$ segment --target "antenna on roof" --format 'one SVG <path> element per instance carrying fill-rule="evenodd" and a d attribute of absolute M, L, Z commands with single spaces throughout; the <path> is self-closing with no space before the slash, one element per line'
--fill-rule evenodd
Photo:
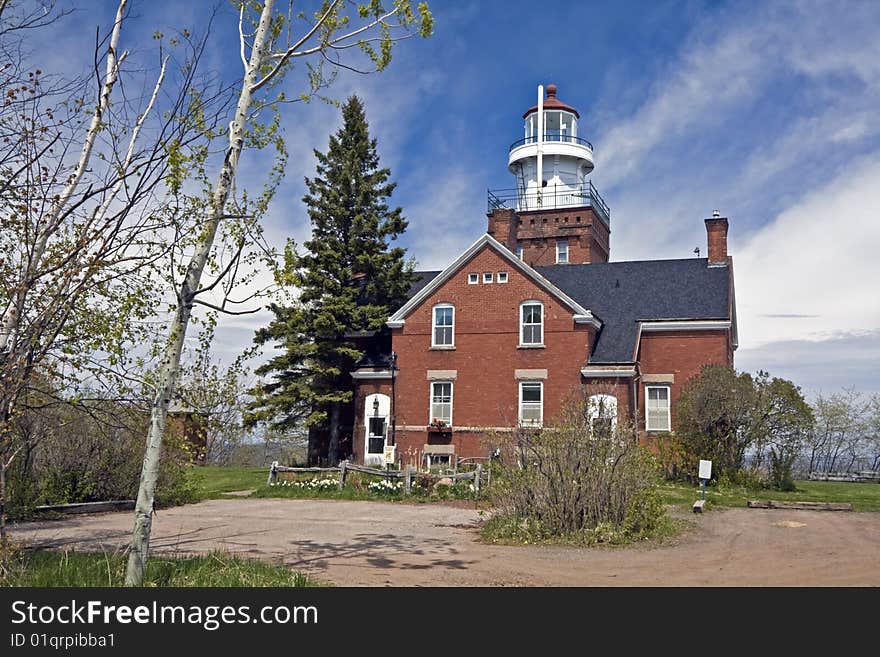
<path fill-rule="evenodd" d="M 696 256 L 698 259 L 700 256 L 700 249 L 698 245 L 693 251 L 693 252 Z"/>

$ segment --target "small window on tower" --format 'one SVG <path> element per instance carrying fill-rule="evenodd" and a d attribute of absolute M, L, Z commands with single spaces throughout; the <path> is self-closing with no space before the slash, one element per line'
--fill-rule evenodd
<path fill-rule="evenodd" d="M 556 243 L 556 263 L 563 264 L 568 263 L 569 259 L 568 248 L 568 240 L 558 240 Z"/>
<path fill-rule="evenodd" d="M 491 284 L 493 281 L 493 273 L 491 272 L 484 272 L 483 275 L 483 283 L 486 284 Z"/>
<path fill-rule="evenodd" d="M 479 274 L 477 273 L 469 273 L 468 276 L 468 284 L 478 284 L 479 282 Z"/>
<path fill-rule="evenodd" d="M 502 271 L 497 273 L 497 281 L 499 284 L 503 283 L 507 283 L 508 278 L 508 274 L 506 271 Z"/>
<path fill-rule="evenodd" d="M 517 242 L 516 249 L 516 253 L 517 257 L 521 260 L 523 259 L 523 246 L 522 242 Z"/>

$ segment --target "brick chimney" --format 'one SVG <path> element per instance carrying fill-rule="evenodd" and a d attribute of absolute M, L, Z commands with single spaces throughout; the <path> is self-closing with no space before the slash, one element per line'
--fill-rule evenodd
<path fill-rule="evenodd" d="M 497 208 L 488 213 L 488 226 L 487 233 L 512 250 L 516 249 L 517 229 L 519 218 L 513 209 L 503 208 Z"/>
<path fill-rule="evenodd" d="M 720 216 L 720 212 L 716 210 L 711 218 L 704 219 L 707 231 L 708 249 L 708 264 L 711 266 L 726 266 L 728 261 L 727 243 L 728 223 L 728 219 Z"/>

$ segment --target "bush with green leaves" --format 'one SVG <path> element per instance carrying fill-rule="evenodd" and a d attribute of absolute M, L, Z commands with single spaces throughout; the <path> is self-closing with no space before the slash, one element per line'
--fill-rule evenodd
<path fill-rule="evenodd" d="M 760 371 L 755 375 L 738 372 L 727 366 L 713 365 L 704 367 L 698 375 L 687 381 L 675 408 L 676 433 L 683 446 L 685 472 L 696 473 L 700 458 L 713 461 L 713 475 L 725 475 L 735 480 L 749 468 L 769 485 L 785 489 L 793 486 L 792 467 L 812 430 L 814 417 L 799 388 L 791 382 Z"/>

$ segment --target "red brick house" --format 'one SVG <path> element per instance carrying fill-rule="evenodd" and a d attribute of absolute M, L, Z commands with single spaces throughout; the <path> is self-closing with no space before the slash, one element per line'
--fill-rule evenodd
<path fill-rule="evenodd" d="M 510 431 L 519 425 L 539 426 L 550 421 L 571 395 L 593 395 L 595 412 L 611 423 L 625 418 L 636 423 L 642 435 L 664 432 L 673 427 L 672 407 L 685 381 L 708 363 L 732 364 L 737 341 L 732 259 L 727 255 L 727 220 L 717 214 L 707 220 L 708 258 L 609 263 L 610 211 L 587 176 L 593 169 L 592 145 L 577 134 L 578 112 L 558 100 L 552 84 L 524 116 L 525 137 L 511 145 L 508 167 L 517 179 L 516 189 L 489 191 L 488 230 L 442 272 L 422 272 L 408 302 L 387 319 L 391 339 L 377 340 L 352 374 L 355 386 L 351 457 L 360 462 L 381 463 L 384 447 L 394 441 L 397 461 L 424 464 L 426 455 L 436 459 L 486 456 L 491 447 L 484 438 L 492 432 Z"/>

